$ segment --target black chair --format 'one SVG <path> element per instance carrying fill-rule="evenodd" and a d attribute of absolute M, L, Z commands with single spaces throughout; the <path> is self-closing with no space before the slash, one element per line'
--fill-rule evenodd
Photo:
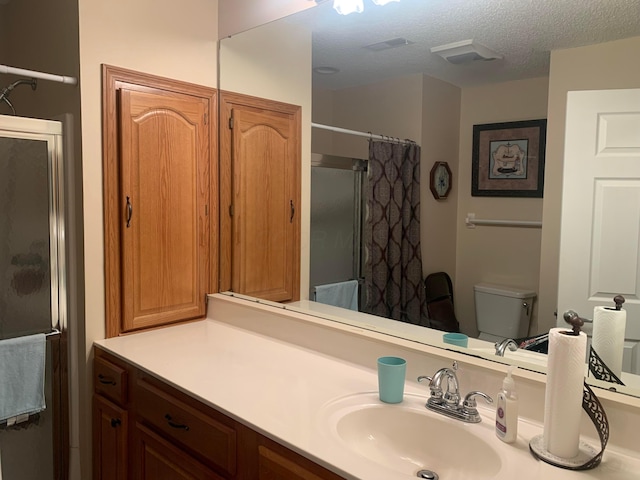
<path fill-rule="evenodd" d="M 437 272 L 428 275 L 424 281 L 426 306 L 431 328 L 448 332 L 460 333 L 459 323 L 455 315 L 454 306 L 453 289 L 451 280 L 449 276 L 446 272 Z"/>

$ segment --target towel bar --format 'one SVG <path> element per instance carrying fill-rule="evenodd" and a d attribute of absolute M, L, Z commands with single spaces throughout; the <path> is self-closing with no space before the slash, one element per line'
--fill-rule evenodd
<path fill-rule="evenodd" d="M 468 228 L 475 228 L 476 225 L 497 226 L 519 227 L 530 228 L 542 228 L 542 221 L 532 221 L 510 220 L 476 219 L 474 213 L 468 213 L 466 218 L 465 223 Z"/>
<path fill-rule="evenodd" d="M 55 328 L 53 328 L 50 332 L 46 333 L 45 336 L 47 339 L 59 336 L 61 335 L 61 331 Z"/>

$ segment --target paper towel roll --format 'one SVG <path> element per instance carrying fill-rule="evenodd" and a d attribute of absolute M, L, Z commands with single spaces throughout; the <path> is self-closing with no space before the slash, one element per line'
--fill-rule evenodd
<path fill-rule="evenodd" d="M 621 379 L 626 322 L 626 310 L 617 310 L 600 306 L 594 308 L 593 324 L 592 347 L 600 358 L 613 373 Z"/>
<path fill-rule="evenodd" d="M 585 333 L 581 332 L 577 335 L 565 334 L 572 330 L 561 328 L 552 328 L 549 333 L 549 340 L 547 381 L 545 393 L 545 400 L 543 442 L 544 448 L 550 453 L 559 457 L 567 459 L 577 456 L 579 452 L 580 422 L 581 420 L 587 337 Z"/>

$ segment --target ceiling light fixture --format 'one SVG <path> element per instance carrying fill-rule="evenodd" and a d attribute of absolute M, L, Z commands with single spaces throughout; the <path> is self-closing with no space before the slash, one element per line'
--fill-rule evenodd
<path fill-rule="evenodd" d="M 333 0 L 333 7 L 339 14 L 343 15 L 347 15 L 353 13 L 359 13 L 363 12 L 364 8 L 364 4 L 363 0 Z M 388 3 L 401 1 L 399 0 L 371 0 L 376 5 L 382 6 Z"/>

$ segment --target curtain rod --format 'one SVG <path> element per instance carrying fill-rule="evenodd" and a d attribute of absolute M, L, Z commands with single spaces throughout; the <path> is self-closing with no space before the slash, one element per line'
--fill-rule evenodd
<path fill-rule="evenodd" d="M 401 139 L 397 137 L 386 136 L 384 135 L 373 134 L 369 132 L 364 132 L 326 125 L 311 122 L 311 127 L 335 132 L 348 134 L 356 136 L 366 137 L 366 138 L 400 143 L 407 144 L 418 144 L 410 139 Z"/>
<path fill-rule="evenodd" d="M 11 74 L 46 80 L 66 84 L 77 85 L 77 79 L 74 77 L 51 74 L 42 72 L 36 71 L 13 67 L 5 65 L 0 65 L 0 73 Z"/>

